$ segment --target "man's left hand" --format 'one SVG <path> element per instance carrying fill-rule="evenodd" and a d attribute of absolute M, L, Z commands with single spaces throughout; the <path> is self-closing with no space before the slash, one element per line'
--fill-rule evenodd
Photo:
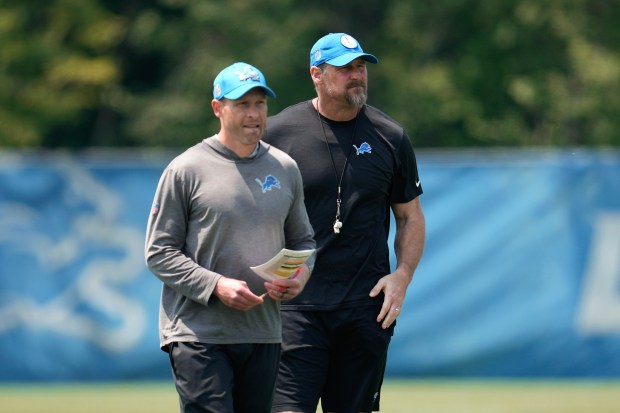
<path fill-rule="evenodd" d="M 377 297 L 382 290 L 384 294 L 384 299 L 382 307 L 377 319 L 383 329 L 389 328 L 401 313 L 402 305 L 405 299 L 406 291 L 410 281 L 410 277 L 397 270 L 381 278 L 370 292 L 370 297 Z"/>

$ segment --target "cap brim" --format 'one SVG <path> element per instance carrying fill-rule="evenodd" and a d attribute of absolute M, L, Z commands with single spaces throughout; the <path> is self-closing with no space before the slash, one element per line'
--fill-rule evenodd
<path fill-rule="evenodd" d="M 334 66 L 344 66 L 348 64 L 352 61 L 362 56 L 367 62 L 377 64 L 378 60 L 374 55 L 366 53 L 348 53 L 324 62 Z"/>
<path fill-rule="evenodd" d="M 255 88 L 262 88 L 268 96 L 273 97 L 271 98 L 276 98 L 276 94 L 269 87 L 255 84 L 246 84 L 248 85 L 243 85 L 231 91 L 222 97 L 227 99 L 234 100 L 238 99 L 244 95 L 249 91 Z"/>

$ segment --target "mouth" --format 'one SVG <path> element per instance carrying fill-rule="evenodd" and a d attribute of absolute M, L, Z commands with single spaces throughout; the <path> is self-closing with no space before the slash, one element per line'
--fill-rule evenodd
<path fill-rule="evenodd" d="M 366 89 L 366 85 L 363 83 L 359 83 L 355 82 L 357 83 L 350 83 L 348 86 L 349 89 L 357 88 L 361 88 L 365 90 Z"/>

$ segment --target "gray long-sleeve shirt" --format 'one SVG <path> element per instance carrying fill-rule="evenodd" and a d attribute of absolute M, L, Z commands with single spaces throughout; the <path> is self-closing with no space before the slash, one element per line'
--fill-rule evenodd
<path fill-rule="evenodd" d="M 313 232 L 305 209 L 301 176 L 295 162 L 283 152 L 265 143 L 261 143 L 255 156 L 242 159 L 222 145 L 216 137 L 211 137 L 192 147 L 174 159 L 165 170 L 160 179 L 147 225 L 145 252 L 147 266 L 163 283 L 160 307 L 160 344 L 162 348 L 175 341 L 195 341 L 220 344 L 241 343 L 276 343 L 281 341 L 281 327 L 278 303 L 266 297 L 264 304 L 244 312 L 227 307 L 212 293 L 218 280 L 222 276 L 244 280 L 256 295 L 264 292 L 263 280 L 248 268 L 269 260 L 283 247 L 297 250 L 314 248 Z"/>

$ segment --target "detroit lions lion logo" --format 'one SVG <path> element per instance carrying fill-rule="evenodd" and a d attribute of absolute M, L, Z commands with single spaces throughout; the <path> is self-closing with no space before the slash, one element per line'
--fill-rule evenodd
<path fill-rule="evenodd" d="M 356 155 L 358 155 L 368 153 L 372 153 L 372 149 L 370 145 L 366 142 L 365 142 L 361 144 L 359 148 L 355 145 L 352 146 L 356 149 Z"/>
<path fill-rule="evenodd" d="M 265 193 L 268 191 L 270 191 L 274 188 L 281 188 L 280 183 L 273 175 L 267 175 L 264 182 L 257 178 L 255 180 L 261 187 L 262 192 Z"/>
<path fill-rule="evenodd" d="M 260 75 L 254 70 L 249 66 L 246 66 L 243 71 L 244 72 L 238 71 L 234 72 L 238 77 L 240 81 L 248 81 L 246 80 L 260 81 Z"/>

